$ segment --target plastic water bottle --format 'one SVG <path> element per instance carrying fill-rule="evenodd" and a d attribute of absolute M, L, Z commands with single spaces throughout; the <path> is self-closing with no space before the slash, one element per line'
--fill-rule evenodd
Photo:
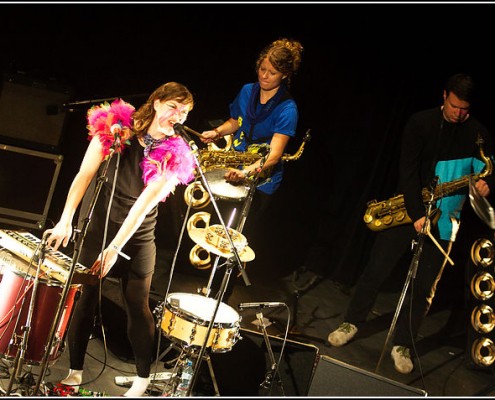
<path fill-rule="evenodd" d="M 179 383 L 176 389 L 176 396 L 179 397 L 186 397 L 189 389 L 190 383 L 192 379 L 193 373 L 193 368 L 192 366 L 193 364 L 191 360 L 187 359 L 184 366 L 182 371 L 181 374 Z"/>

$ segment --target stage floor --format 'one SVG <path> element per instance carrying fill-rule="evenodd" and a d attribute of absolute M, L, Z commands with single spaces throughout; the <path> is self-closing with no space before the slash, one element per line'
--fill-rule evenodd
<path fill-rule="evenodd" d="M 419 355 L 412 373 L 404 376 L 394 370 L 388 346 L 378 367 L 400 294 L 400 287 L 382 292 L 379 296 L 371 316 L 372 321 L 346 346 L 335 348 L 327 343 L 327 334 L 339 325 L 350 297 L 348 288 L 326 279 L 318 280 L 309 286 L 313 273 L 303 270 L 295 271 L 284 277 L 273 276 L 265 269 L 248 267 L 246 271 L 252 285 L 247 286 L 239 279 L 228 302 L 231 314 L 225 317 L 229 321 L 241 324 L 238 331 L 228 326 L 218 328 L 222 335 L 235 333 L 239 336 L 234 344 L 225 341 L 219 351 L 211 352 L 209 347 L 203 355 L 209 356 L 214 377 L 207 371 L 208 361 L 204 359 L 193 388 L 192 396 L 287 396 L 395 396 L 490 396 L 495 395 L 495 382 L 492 369 L 473 368 L 468 361 L 466 330 L 444 329 L 452 311 L 439 305 L 432 308 L 422 327 L 416 351 Z M 128 390 L 126 386 L 116 384 L 116 379 L 135 376 L 133 357 L 126 338 L 124 313 L 117 296 L 117 281 L 109 278 L 104 285 L 102 308 L 106 335 L 95 333 L 88 348 L 82 388 L 94 395 L 120 396 Z M 24 365 L 20 373 L 12 375 L 12 362 L 3 355 L 0 362 L 2 395 L 21 396 L 36 395 L 31 391 L 39 385 L 38 396 L 55 393 L 49 389 L 66 376 L 68 369 L 68 350 L 64 348 L 60 355 L 45 371 L 44 378 L 40 380 L 40 367 Z M 163 378 L 149 387 L 147 396 L 161 396 L 175 364 L 174 360 L 178 352 L 175 348 L 167 352 L 171 339 L 174 344 L 186 337 L 182 334 L 165 335 L 159 328 L 160 346 L 157 350 L 159 361 L 153 364 L 152 372 Z M 209 271 L 191 272 L 186 267 L 175 272 L 169 293 L 184 293 L 198 300 L 197 290 L 208 285 Z M 162 305 L 169 271 L 158 269 L 153 282 L 153 302 L 150 306 L 155 311 Z M 279 379 L 265 388 L 260 388 L 271 365 L 266 343 L 267 339 L 279 366 Z M 242 302 L 278 302 L 286 304 L 270 308 L 238 310 L 237 305 Z M 203 316 L 204 303 L 199 302 L 197 316 Z M 178 316 L 188 329 L 188 316 Z M 268 337 L 264 337 L 260 319 L 265 324 Z M 283 338 L 288 329 L 288 336 L 285 345 Z"/>

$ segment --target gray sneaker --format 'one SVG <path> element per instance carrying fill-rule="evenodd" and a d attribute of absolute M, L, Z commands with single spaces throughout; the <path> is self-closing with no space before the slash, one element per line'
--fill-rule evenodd
<path fill-rule="evenodd" d="M 352 324 L 347 322 L 343 322 L 336 330 L 330 333 L 328 337 L 328 341 L 331 345 L 336 347 L 341 346 L 347 343 L 354 337 L 358 330 L 356 326 Z"/>
<path fill-rule="evenodd" d="M 391 354 L 392 358 L 394 362 L 395 369 L 399 372 L 403 374 L 409 374 L 413 369 L 413 365 L 411 357 L 409 348 L 402 346 L 393 346 Z"/>

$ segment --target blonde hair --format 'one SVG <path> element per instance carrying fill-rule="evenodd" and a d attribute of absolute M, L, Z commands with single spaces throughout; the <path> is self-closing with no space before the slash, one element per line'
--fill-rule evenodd
<path fill-rule="evenodd" d="M 293 75 L 296 73 L 300 66 L 302 58 L 303 47 L 299 41 L 282 38 L 272 42 L 272 43 L 266 46 L 260 53 L 256 62 L 256 71 L 258 71 L 263 61 L 266 57 L 276 70 L 287 76 L 287 86 L 290 87 Z"/>
<path fill-rule="evenodd" d="M 155 116 L 154 103 L 157 99 L 161 101 L 174 100 L 182 104 L 189 105 L 191 110 L 194 105 L 193 95 L 191 93 L 184 85 L 176 82 L 169 82 L 160 86 L 151 94 L 147 100 L 133 115 L 134 121 L 134 131 L 137 136 L 140 137 L 146 133 Z"/>

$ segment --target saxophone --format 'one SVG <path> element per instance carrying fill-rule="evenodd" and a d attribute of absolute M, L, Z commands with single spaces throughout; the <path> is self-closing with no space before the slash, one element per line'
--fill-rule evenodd
<path fill-rule="evenodd" d="M 268 144 L 255 144 L 249 146 L 247 151 L 243 152 L 232 150 L 212 150 L 211 146 L 206 149 L 199 150 L 200 168 L 205 172 L 220 168 L 238 168 L 242 166 L 250 165 L 262 158 L 269 148 Z M 210 200 L 208 194 L 201 184 L 202 183 L 196 181 L 188 185 L 184 194 L 184 199 L 186 203 L 194 208 L 202 208 L 209 204 Z M 309 128 L 295 154 L 283 154 L 281 158 L 284 161 L 291 161 L 298 160 L 304 151 L 305 143 L 311 139 L 310 130 Z M 260 176 L 262 179 L 270 176 L 270 168 L 262 171 Z"/>
<path fill-rule="evenodd" d="M 249 146 L 247 152 L 242 152 L 228 149 L 218 150 L 211 148 L 204 149 L 199 151 L 201 168 L 205 171 L 214 168 L 236 167 L 241 166 L 250 165 L 262 158 L 269 148 L 269 145 L 265 144 L 254 144 Z M 293 154 L 283 154 L 281 158 L 284 161 L 289 161 L 298 160 L 304 151 L 305 143 L 311 139 L 310 129 L 308 129 L 298 150 Z"/>
<path fill-rule="evenodd" d="M 372 200 L 367 203 L 367 208 L 363 218 L 368 228 L 374 231 L 380 231 L 400 225 L 412 223 L 411 219 L 407 213 L 405 206 L 403 193 L 380 202 Z M 478 136 L 478 142 L 481 158 L 486 165 L 483 171 L 479 174 L 471 174 L 452 181 L 441 184 L 436 186 L 432 194 L 427 188 L 422 188 L 422 198 L 425 203 L 431 200 L 435 201 L 443 197 L 451 194 L 464 187 L 468 186 L 470 177 L 472 177 L 476 180 L 491 175 L 493 168 L 493 164 L 490 157 L 485 156 L 482 146 L 483 139 Z"/>

